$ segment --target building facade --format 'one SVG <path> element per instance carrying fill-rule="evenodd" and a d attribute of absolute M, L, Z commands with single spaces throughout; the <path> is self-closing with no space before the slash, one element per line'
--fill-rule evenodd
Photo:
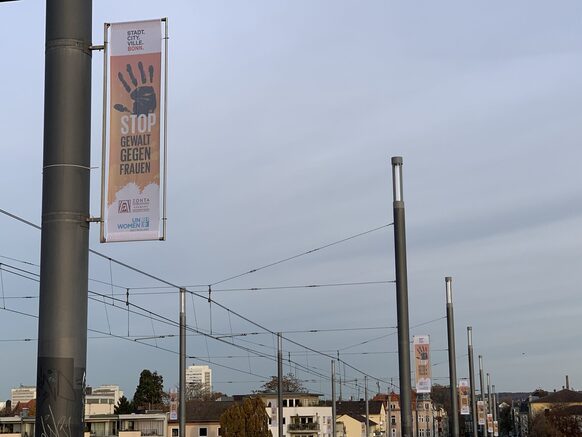
<path fill-rule="evenodd" d="M 26 403 L 31 400 L 36 399 L 36 386 L 21 386 L 20 387 L 11 389 L 11 402 L 14 407 L 18 402 Z"/>
<path fill-rule="evenodd" d="M 114 414 L 115 408 L 123 394 L 123 392 L 118 385 L 103 385 L 95 388 L 87 387 L 85 399 L 85 416 L 108 414 Z"/>
<path fill-rule="evenodd" d="M 412 397 L 412 421 L 413 435 L 420 437 L 442 437 L 448 435 L 448 422 L 446 414 L 443 408 L 437 406 L 432 400 L 428 394 L 423 394 L 417 395 L 413 390 Z M 396 393 L 392 392 L 388 394 L 379 394 L 374 397 L 374 400 L 380 400 L 384 403 L 387 419 L 385 435 L 392 437 L 401 437 L 401 419 L 400 396 Z"/>
<path fill-rule="evenodd" d="M 164 412 L 154 414 L 137 414 L 113 415 L 85 416 L 85 430 L 84 437 L 140 437 L 144 436 L 157 437 L 167 437 L 167 416 Z M 26 436 L 31 437 L 35 435 L 35 417 L 23 417 L 14 416 L 10 417 L 0 417 L 0 437 L 21 437 Z"/>
<path fill-rule="evenodd" d="M 308 393 L 284 393 L 282 397 L 283 409 L 283 433 L 285 437 L 332 437 L 332 410 L 331 406 L 325 405 L 320 401 L 320 394 Z M 260 393 L 256 395 L 262 399 L 265 404 L 267 413 L 269 417 L 269 429 L 274 437 L 279 437 L 277 409 L 277 393 Z"/>
<path fill-rule="evenodd" d="M 186 384 L 200 384 L 205 387 L 208 391 L 212 391 L 212 371 L 210 367 L 205 365 L 191 365 L 186 368 Z"/>

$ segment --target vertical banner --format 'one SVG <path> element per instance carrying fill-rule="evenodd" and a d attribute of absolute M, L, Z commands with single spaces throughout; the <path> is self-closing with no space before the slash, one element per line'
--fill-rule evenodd
<path fill-rule="evenodd" d="M 493 421 L 493 433 L 494 437 L 498 437 L 499 435 L 498 425 L 498 421 Z"/>
<path fill-rule="evenodd" d="M 414 336 L 413 339 L 415 361 L 416 389 L 417 393 L 431 393 L 431 376 L 430 353 L 430 341 L 428 335 L 421 335 L 419 336 Z"/>
<path fill-rule="evenodd" d="M 460 379 L 458 383 L 459 398 L 460 414 L 463 415 L 470 415 L 469 396 L 469 381 L 466 379 Z"/>
<path fill-rule="evenodd" d="M 485 406 L 484 401 L 477 401 L 478 422 L 479 425 L 485 425 Z"/>
<path fill-rule="evenodd" d="M 493 433 L 493 415 L 490 413 L 488 413 L 487 416 L 487 429 L 488 433 Z"/>
<path fill-rule="evenodd" d="M 106 154 L 106 200 L 102 206 L 102 242 L 150 240 L 164 239 L 161 213 L 162 193 L 161 160 L 161 126 L 166 122 L 162 115 L 161 107 L 165 98 L 165 90 L 161 88 L 162 69 L 162 32 L 161 19 L 136 22 L 116 23 L 110 24 L 110 40 L 108 46 L 108 66 L 105 82 L 109 84 L 109 94 L 105 104 L 105 120 Z"/>
<path fill-rule="evenodd" d="M 178 395 L 176 390 L 171 390 L 170 393 L 170 415 L 169 419 L 172 420 L 178 420 L 178 412 L 177 414 L 178 406 Z"/>

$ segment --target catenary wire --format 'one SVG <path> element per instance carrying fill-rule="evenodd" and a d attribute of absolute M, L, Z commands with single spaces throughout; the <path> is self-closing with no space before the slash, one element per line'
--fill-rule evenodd
<path fill-rule="evenodd" d="M 381 226 L 319 247 L 254 269 L 249 271 L 214 282 L 211 286 L 216 285 L 271 267 L 326 248 L 370 233 L 391 226 L 392 222 Z M 90 248 L 89 252 L 138 273 L 172 287 L 179 288 L 177 285 L 123 262 L 107 256 Z M 213 302 L 226 311 L 230 311 L 238 317 L 258 327 L 275 335 L 275 332 L 226 307 L 212 299 L 208 295 L 208 301 Z M 37 229 L 41 229 L 41 227 L 35 224 L 2 209 L 0 209 L 0 212 Z M 387 382 L 366 373 L 354 367 L 342 360 L 338 360 L 354 370 L 375 380 L 387 383 Z M 318 352 L 314 349 L 301 344 L 287 338 L 286 340 L 299 346 L 314 352 Z M 319 352 L 319 354 L 335 360 L 336 358 Z M 191 293 L 202 298 L 207 298 L 188 290 Z M 234 343 L 225 342 L 229 345 Z M 216 340 L 221 341 L 221 339 Z"/>

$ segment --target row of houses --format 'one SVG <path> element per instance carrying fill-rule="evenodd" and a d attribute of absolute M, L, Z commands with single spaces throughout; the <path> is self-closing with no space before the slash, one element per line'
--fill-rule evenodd
<path fill-rule="evenodd" d="M 87 404 L 85 417 L 86 437 L 138 437 L 142 436 L 179 437 L 179 424 L 177 420 L 170 420 L 168 412 L 147 412 L 143 414 L 113 414 L 115 404 L 109 400 L 122 395 L 114 385 L 94 389 L 86 398 L 93 401 Z M 398 393 L 378 394 L 368 402 L 368 417 L 366 421 L 366 404 L 365 400 L 336 402 L 336 437 L 363 437 L 369 428 L 369 437 L 400 437 L 400 401 Z M 283 398 L 283 434 L 287 437 L 332 437 L 333 424 L 331 402 L 322 400 L 320 393 L 284 393 Z M 221 437 L 220 417 L 226 410 L 249 395 L 220 398 L 215 401 L 188 401 L 186 405 L 186 437 Z M 423 437 L 439 437 L 447 434 L 444 410 L 436 407 L 430 399 L 413 396 L 414 414 L 413 418 L 414 434 Z M 10 417 L 0 417 L 0 437 L 33 436 L 34 432 L 35 418 L 28 413 L 34 410 L 34 399 L 25 403 L 17 403 Z M 278 437 L 277 393 L 260 393 L 252 396 L 259 396 L 264 403 L 272 436 Z"/>
<path fill-rule="evenodd" d="M 560 423 L 569 426 L 568 435 L 573 436 L 582 435 L 582 393 L 566 388 L 541 396 L 536 396 L 535 392 L 526 399 L 513 403 L 511 416 L 512 422 L 513 434 L 522 437 L 534 434 L 539 434 L 539 429 L 534 429 L 540 425 L 547 426 L 552 426 L 552 423 L 542 424 L 546 421 L 552 422 L 559 427 Z"/>

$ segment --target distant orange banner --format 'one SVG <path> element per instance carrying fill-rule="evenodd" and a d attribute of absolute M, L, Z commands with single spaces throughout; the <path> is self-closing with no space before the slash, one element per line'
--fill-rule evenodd
<path fill-rule="evenodd" d="M 431 379 L 430 350 L 430 341 L 428 335 L 413 336 L 414 353 L 415 361 L 416 389 L 417 393 L 430 393 L 432 388 Z"/>
<path fill-rule="evenodd" d="M 469 389 L 470 391 L 469 382 L 467 379 L 461 379 L 458 386 L 459 396 L 460 415 L 470 415 L 469 394 Z"/>
<path fill-rule="evenodd" d="M 479 425 L 485 425 L 485 405 L 484 401 L 477 401 L 478 422 Z"/>

